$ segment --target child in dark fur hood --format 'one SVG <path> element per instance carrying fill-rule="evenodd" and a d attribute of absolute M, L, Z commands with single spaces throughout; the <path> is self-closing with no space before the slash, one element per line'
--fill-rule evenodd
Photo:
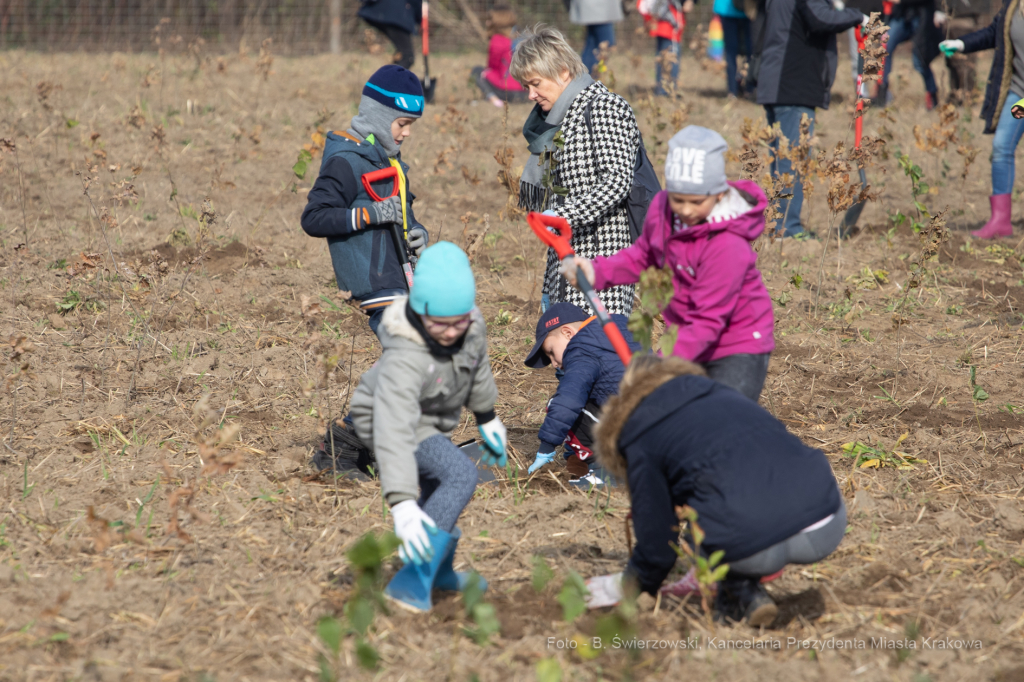
<path fill-rule="evenodd" d="M 591 608 L 612 604 L 622 596 L 623 582 L 654 595 L 678 558 L 674 545 L 680 542 L 676 506 L 688 505 L 696 511 L 705 536 L 701 549 L 709 554 L 722 549 L 729 568 L 727 577 L 719 583 L 715 606 L 717 618 L 764 626 L 773 622 L 778 609 L 760 583 L 760 578 L 776 573 L 789 563 L 806 564 L 822 561 L 838 547 L 846 528 L 846 509 L 827 458 L 819 451 L 805 445 L 765 410 L 739 393 L 707 379 L 699 366 L 674 356 L 664 360 L 648 355 L 635 357 L 622 380 L 619 394 L 606 402 L 597 431 L 598 461 L 613 475 L 628 482 L 637 542 L 624 574 L 591 579 Z"/>

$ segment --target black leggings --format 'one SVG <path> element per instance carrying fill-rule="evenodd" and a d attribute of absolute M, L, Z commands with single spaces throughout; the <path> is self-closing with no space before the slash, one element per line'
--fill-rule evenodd
<path fill-rule="evenodd" d="M 415 59 L 415 54 L 412 42 L 411 34 L 397 27 L 390 25 L 376 23 L 371 21 L 366 22 L 385 35 L 394 45 L 396 51 L 393 58 L 394 63 L 409 70 L 413 66 Z"/>
<path fill-rule="evenodd" d="M 709 378 L 714 381 L 734 389 L 755 402 L 758 401 L 765 381 L 769 363 L 770 353 L 763 354 L 735 354 L 702 364 Z"/>

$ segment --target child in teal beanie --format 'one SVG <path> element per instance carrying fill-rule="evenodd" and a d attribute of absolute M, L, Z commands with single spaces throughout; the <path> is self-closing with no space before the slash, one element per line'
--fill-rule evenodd
<path fill-rule="evenodd" d="M 351 416 L 357 435 L 375 455 L 383 497 L 390 506 L 405 565 L 386 587 L 385 594 L 399 605 L 414 611 L 430 611 L 432 588 L 462 591 L 468 575 L 453 571 L 453 556 L 461 534 L 455 523 L 473 495 L 478 477 L 476 464 L 451 442 L 450 434 L 459 423 L 464 405 L 474 413 L 483 441 L 486 461 L 502 467 L 506 464 L 507 431 L 494 412 L 497 389 L 489 362 L 485 321 L 475 304 L 475 280 L 466 254 L 451 242 L 442 242 L 423 250 L 409 297 L 399 296 L 385 310 L 377 332 L 384 350 L 380 360 L 362 376 L 352 399 Z"/>

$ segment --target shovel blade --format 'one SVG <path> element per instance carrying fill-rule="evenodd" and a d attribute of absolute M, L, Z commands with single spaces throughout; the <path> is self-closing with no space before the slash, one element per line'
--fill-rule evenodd
<path fill-rule="evenodd" d="M 421 85 L 423 90 L 425 103 L 433 103 L 434 99 L 437 79 L 436 77 L 427 78 L 421 79 Z"/>

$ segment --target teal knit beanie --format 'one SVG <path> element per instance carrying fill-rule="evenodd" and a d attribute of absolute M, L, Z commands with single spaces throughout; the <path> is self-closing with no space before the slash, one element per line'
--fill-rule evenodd
<path fill-rule="evenodd" d="M 464 315 L 472 311 L 475 306 L 475 279 L 467 255 L 457 246 L 450 242 L 442 241 L 425 249 L 419 259 L 414 274 L 414 283 L 410 293 L 410 305 L 413 311 L 421 315 L 444 317 Z"/>

